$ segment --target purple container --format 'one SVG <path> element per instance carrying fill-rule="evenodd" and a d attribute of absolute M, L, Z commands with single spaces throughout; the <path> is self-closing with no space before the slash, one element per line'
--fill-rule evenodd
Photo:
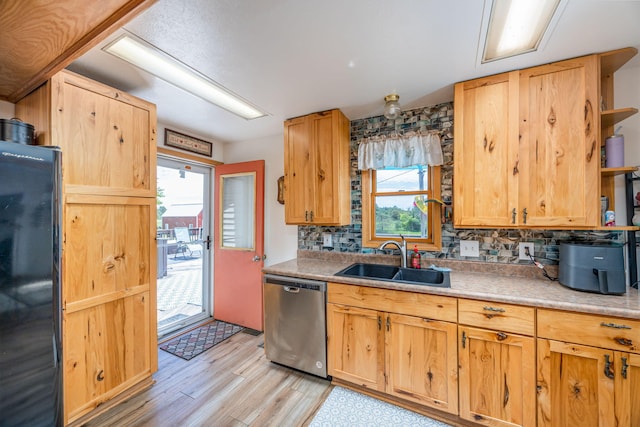
<path fill-rule="evenodd" d="M 609 137 L 605 141 L 605 154 L 606 158 L 605 167 L 608 168 L 616 168 L 624 166 L 624 135 L 614 135 Z"/>

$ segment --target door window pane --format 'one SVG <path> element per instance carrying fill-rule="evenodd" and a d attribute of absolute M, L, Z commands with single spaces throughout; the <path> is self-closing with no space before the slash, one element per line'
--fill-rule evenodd
<path fill-rule="evenodd" d="M 222 206 L 221 237 L 221 247 L 226 248 L 253 250 L 255 245 L 254 231 L 255 217 L 254 219 L 255 207 L 255 174 L 242 174 L 240 175 L 233 175 L 221 176 L 221 185 L 222 191 L 221 200 Z"/>

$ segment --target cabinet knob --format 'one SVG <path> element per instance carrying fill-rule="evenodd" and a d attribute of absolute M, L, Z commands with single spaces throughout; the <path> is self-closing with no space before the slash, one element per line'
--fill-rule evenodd
<path fill-rule="evenodd" d="M 100 370 L 96 377 L 97 381 L 103 381 L 104 379 L 104 370 Z"/>

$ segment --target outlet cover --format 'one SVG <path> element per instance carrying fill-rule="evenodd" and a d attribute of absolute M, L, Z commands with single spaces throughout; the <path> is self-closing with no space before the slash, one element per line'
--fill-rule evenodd
<path fill-rule="evenodd" d="M 519 260 L 530 260 L 530 258 L 526 253 L 525 248 L 529 248 L 529 252 L 532 257 L 534 256 L 534 243 L 528 242 L 520 242 L 519 245 Z"/>
<path fill-rule="evenodd" d="M 479 257 L 479 242 L 474 240 L 460 240 L 460 255 L 464 257 Z"/>
<path fill-rule="evenodd" d="M 330 233 L 324 233 L 322 234 L 323 238 L 323 247 L 333 247 L 332 236 L 332 234 Z"/>

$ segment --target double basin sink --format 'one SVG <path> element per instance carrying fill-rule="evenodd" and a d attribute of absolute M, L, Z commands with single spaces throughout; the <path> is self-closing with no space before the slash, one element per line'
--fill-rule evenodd
<path fill-rule="evenodd" d="M 359 278 L 363 279 L 387 281 L 389 282 L 451 288 L 449 271 L 436 270 L 432 268 L 422 269 L 416 269 L 380 264 L 356 263 L 336 273 L 336 276 Z"/>

